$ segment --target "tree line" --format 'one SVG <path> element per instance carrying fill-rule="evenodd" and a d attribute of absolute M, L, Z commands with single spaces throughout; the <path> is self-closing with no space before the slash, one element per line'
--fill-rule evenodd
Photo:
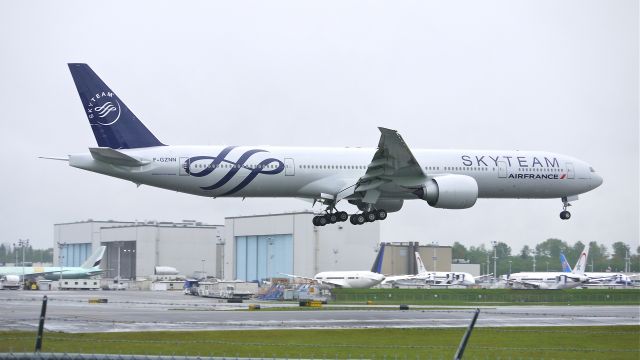
<path fill-rule="evenodd" d="M 24 251 L 24 259 L 25 263 L 53 263 L 53 248 L 43 249 L 35 249 L 30 245 L 26 246 L 23 248 L 15 244 L 16 245 L 2 243 L 0 246 L 0 265 L 11 263 L 21 264 L 23 257 L 23 249 Z"/>
<path fill-rule="evenodd" d="M 517 253 L 512 253 L 512 248 L 505 243 L 499 241 L 495 245 L 495 250 L 497 270 L 498 275 L 508 274 L 511 267 L 511 273 L 529 271 L 533 271 L 535 257 L 535 271 L 562 271 L 560 260 L 560 253 L 563 252 L 572 269 L 586 245 L 579 241 L 572 245 L 558 239 L 550 238 L 532 248 L 526 245 Z M 608 271 L 619 272 L 625 271 L 625 258 L 630 257 L 630 272 L 640 272 L 640 246 L 637 247 L 635 255 L 633 254 L 629 245 L 620 241 L 612 244 L 611 250 L 606 246 L 593 241 L 588 244 L 589 250 L 587 265 L 587 272 L 604 272 Z M 494 272 L 494 250 L 493 245 L 488 246 L 484 244 L 467 248 L 459 242 L 455 242 L 452 247 L 452 259 L 463 259 L 475 264 L 481 264 L 481 273 L 485 274 Z M 489 266 L 487 271 L 487 262 Z"/>

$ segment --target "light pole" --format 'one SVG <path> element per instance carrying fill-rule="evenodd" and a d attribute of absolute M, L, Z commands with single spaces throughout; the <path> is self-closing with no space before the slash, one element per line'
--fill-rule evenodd
<path fill-rule="evenodd" d="M 510 275 L 512 271 L 512 266 L 511 268 L 512 262 L 512 260 L 510 260 L 508 261 L 509 265 L 509 275 Z"/>
<path fill-rule="evenodd" d="M 492 243 L 494 251 L 494 258 L 493 256 L 494 262 L 494 277 L 493 275 L 494 281 L 497 279 L 497 241 L 493 241 L 490 243 Z"/>
<path fill-rule="evenodd" d="M 19 239 L 18 244 L 19 242 L 19 245 L 22 249 L 22 282 L 24 288 L 25 276 L 25 254 L 26 248 L 29 244 L 29 239 Z"/>
<path fill-rule="evenodd" d="M 433 270 L 431 271 L 436 272 L 437 270 L 437 258 L 436 251 L 438 244 L 436 241 L 432 241 L 433 253 L 432 259 L 433 261 Z"/>
<path fill-rule="evenodd" d="M 271 260 L 272 256 L 270 253 L 270 249 L 273 244 L 272 238 L 268 236 L 267 241 L 268 239 L 267 248 L 267 274 L 266 274 L 269 279 L 270 283 L 272 283 L 271 270 Z"/>
<path fill-rule="evenodd" d="M 60 271 L 60 278 L 59 276 L 60 286 L 63 276 L 63 272 L 62 257 L 63 259 L 62 252 L 63 249 L 66 245 L 66 243 L 62 242 L 58 242 L 57 244 L 59 248 L 58 261 L 59 261 Z"/>
<path fill-rule="evenodd" d="M 123 242 L 116 242 L 115 244 L 117 248 L 117 273 L 116 277 L 118 286 L 119 288 L 120 280 L 121 260 L 121 247 L 123 246 Z"/>
<path fill-rule="evenodd" d="M 201 274 L 202 274 L 201 276 L 206 279 L 205 272 L 205 261 L 207 260 L 203 259 L 201 260 L 202 264 L 202 269 Z"/>
<path fill-rule="evenodd" d="M 536 270 L 536 253 L 534 250 L 533 255 L 533 272 L 537 271 Z"/>

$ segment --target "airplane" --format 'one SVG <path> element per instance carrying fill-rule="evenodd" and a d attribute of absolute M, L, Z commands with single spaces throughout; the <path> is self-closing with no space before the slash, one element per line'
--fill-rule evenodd
<path fill-rule="evenodd" d="M 43 277 L 48 280 L 59 280 L 62 272 L 62 278 L 73 279 L 78 279 L 89 278 L 92 276 L 102 273 L 103 271 L 100 266 L 106 247 L 107 246 L 101 246 L 95 251 L 94 251 L 80 267 L 0 267 L 0 277 L 13 276 L 21 276 L 33 278 L 36 277 Z"/>
<path fill-rule="evenodd" d="M 523 272 L 513 273 L 504 277 L 508 286 L 512 288 L 554 289 L 568 289 L 577 287 L 585 284 L 589 279 L 585 273 L 589 248 L 585 247 L 578 260 L 572 272 Z"/>
<path fill-rule="evenodd" d="M 608 272 L 592 272 L 586 273 L 585 271 L 585 275 L 589 278 L 585 285 L 617 285 L 632 286 L 633 282 L 630 276 L 622 273 Z M 560 256 L 561 264 L 564 272 L 571 272 L 573 271 L 566 258 L 561 251 Z"/>
<path fill-rule="evenodd" d="M 382 244 L 374 261 L 371 271 L 325 271 L 317 273 L 313 278 L 290 274 L 280 273 L 282 275 L 293 278 L 298 278 L 317 283 L 321 285 L 328 285 L 341 288 L 356 288 L 361 289 L 366 288 L 370 288 L 379 284 L 385 280 L 385 275 L 381 274 L 381 270 L 384 251 L 384 244 Z"/>
<path fill-rule="evenodd" d="M 403 275 L 387 277 L 382 284 L 391 284 L 395 286 L 400 285 L 416 285 L 417 283 L 421 284 L 440 285 L 455 285 L 470 286 L 476 284 L 476 279 L 472 274 L 465 272 L 450 272 L 428 271 L 425 266 L 418 251 L 415 253 L 416 262 L 418 270 L 418 273 L 414 275 Z"/>
<path fill-rule="evenodd" d="M 326 206 L 322 214 L 313 217 L 313 225 L 318 226 L 348 221 L 355 225 L 386 219 L 389 213 L 399 211 L 406 200 L 422 200 L 432 207 L 446 209 L 463 209 L 472 207 L 479 198 L 524 198 L 537 199 L 560 198 L 564 207 L 559 217 L 567 221 L 572 215 L 567 209 L 578 196 L 600 186 L 603 180 L 589 164 L 573 157 L 544 151 L 468 150 L 411 150 L 397 130 L 379 127 L 381 134 L 377 148 L 332 148 L 222 145 L 212 146 L 186 146 L 166 145 L 156 138 L 113 91 L 99 78 L 87 64 L 69 63 L 69 68 L 98 146 L 89 148 L 89 153 L 69 155 L 65 158 L 47 157 L 41 158 L 68 161 L 69 166 L 130 181 L 138 186 L 142 184 L 205 197 L 288 197 L 305 199 Z M 354 205 L 360 210 L 351 215 L 336 208 L 342 200 Z"/>

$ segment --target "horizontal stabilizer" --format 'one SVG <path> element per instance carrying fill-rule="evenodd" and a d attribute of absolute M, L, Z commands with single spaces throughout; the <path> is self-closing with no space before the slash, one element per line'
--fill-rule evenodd
<path fill-rule="evenodd" d="M 150 160 L 140 159 L 136 158 L 123 153 L 117 150 L 105 147 L 101 147 L 99 148 L 89 148 L 91 154 L 94 159 L 100 161 L 116 165 L 129 166 L 142 166 L 150 163 Z"/>
<path fill-rule="evenodd" d="M 42 159 L 50 160 L 65 161 L 69 161 L 69 160 L 68 156 L 67 158 L 55 157 L 40 156 L 37 158 Z"/>

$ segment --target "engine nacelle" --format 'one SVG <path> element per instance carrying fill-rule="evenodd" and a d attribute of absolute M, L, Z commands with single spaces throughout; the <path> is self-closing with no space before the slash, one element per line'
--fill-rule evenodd
<path fill-rule="evenodd" d="M 427 182 L 423 187 L 414 192 L 418 197 L 428 202 L 430 206 L 438 208 L 451 209 L 464 209 L 472 207 L 476 202 L 478 195 L 478 185 L 474 178 L 464 175 L 451 174 L 435 177 Z"/>
<path fill-rule="evenodd" d="M 385 199 L 383 200 L 379 200 L 374 204 L 374 208 L 379 209 L 383 209 L 389 213 L 398 211 L 402 208 L 404 200 L 400 199 Z M 359 210 L 363 211 L 367 211 L 368 204 L 364 203 L 359 200 L 350 200 L 349 203 L 357 206 Z"/>

